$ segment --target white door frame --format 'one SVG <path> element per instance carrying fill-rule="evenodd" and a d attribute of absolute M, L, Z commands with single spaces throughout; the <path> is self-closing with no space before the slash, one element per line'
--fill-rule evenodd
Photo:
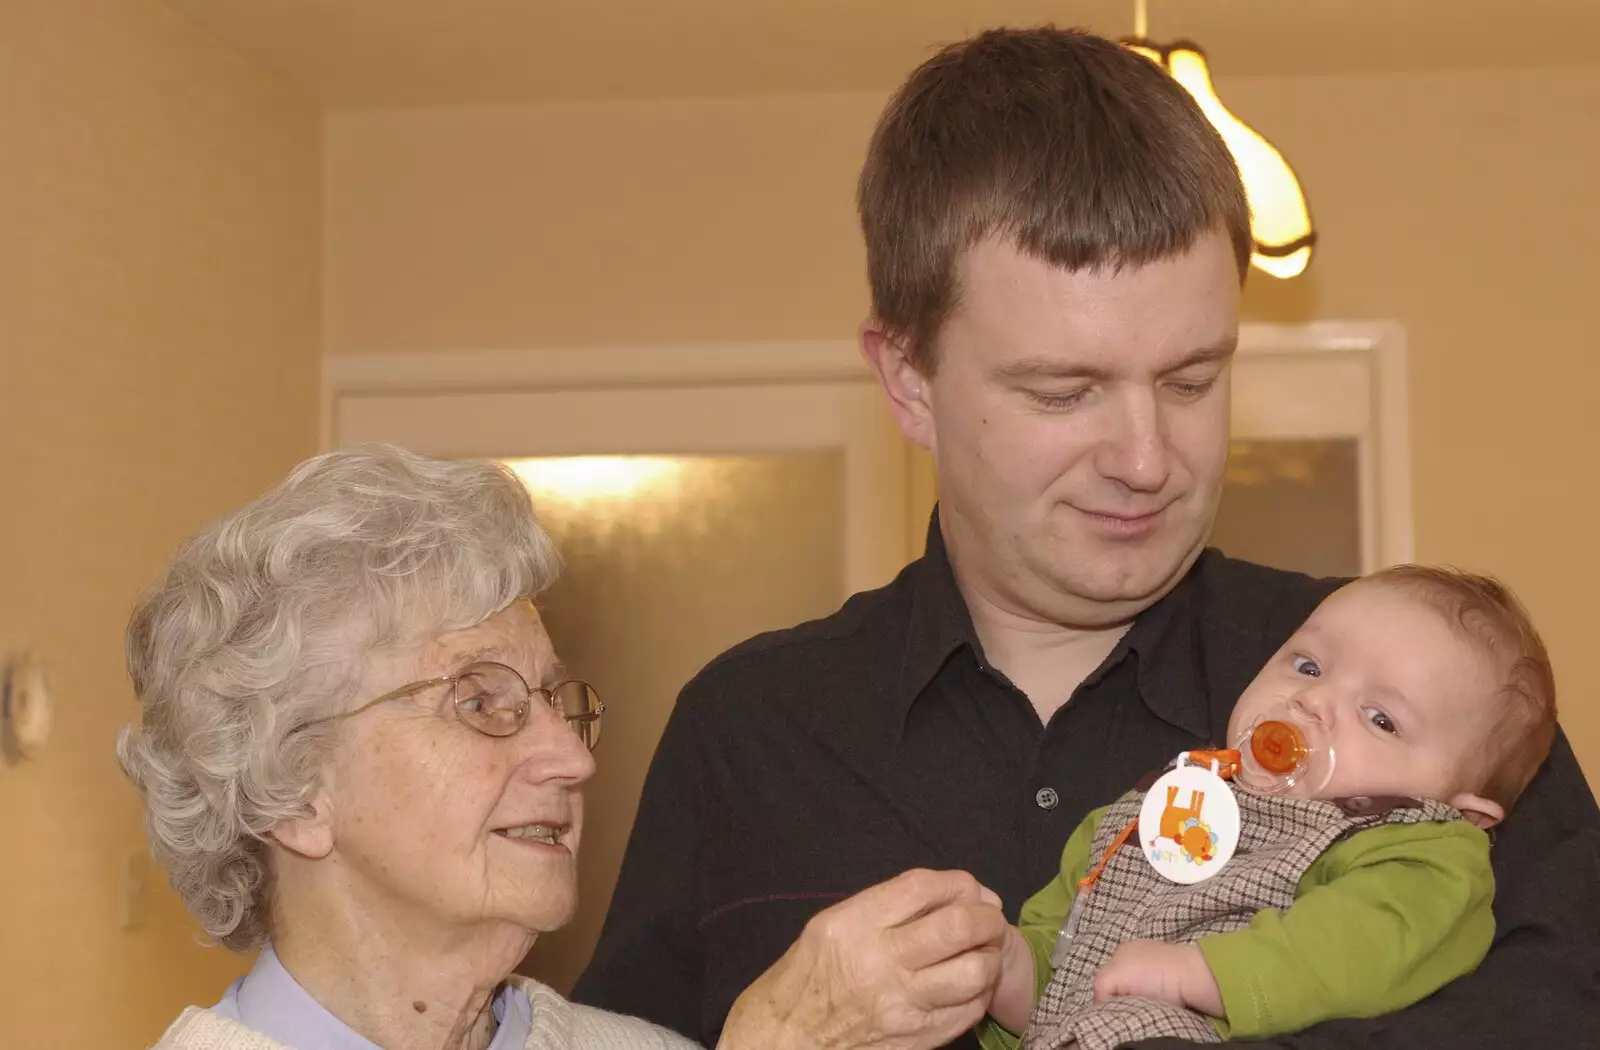
<path fill-rule="evenodd" d="M 1360 555 L 1364 572 L 1414 559 L 1410 429 L 1405 330 L 1399 323 L 1386 321 L 1323 321 L 1297 325 L 1251 324 L 1241 325 L 1241 344 L 1233 375 L 1232 435 L 1238 439 L 1350 438 L 1357 441 L 1360 489 Z"/>
<path fill-rule="evenodd" d="M 844 508 L 841 596 L 884 585 L 910 560 L 904 523 L 908 504 L 905 446 L 868 373 L 838 345 L 793 344 L 780 347 L 713 347 L 635 351 L 428 354 L 327 360 L 324 372 L 323 446 L 388 440 L 429 454 L 449 457 L 652 454 L 718 455 L 829 451 L 842 456 Z"/>
<path fill-rule="evenodd" d="M 1364 571 L 1413 559 L 1411 465 L 1405 331 L 1399 323 L 1384 321 L 1322 321 L 1296 325 L 1242 324 L 1233 380 L 1233 433 L 1242 439 L 1353 438 L 1358 442 L 1361 486 L 1361 552 Z M 519 393 L 588 393 L 657 387 L 766 387 L 862 380 L 870 376 L 853 341 L 815 341 L 621 348 L 468 351 L 328 356 L 322 364 L 321 444 L 328 449 L 338 433 L 341 411 L 364 398 L 413 395 L 422 403 L 442 395 L 453 401 Z M 931 487 L 917 478 L 927 464 L 906 453 L 907 558 L 918 555 Z M 439 454 L 467 454 L 440 448 Z"/>

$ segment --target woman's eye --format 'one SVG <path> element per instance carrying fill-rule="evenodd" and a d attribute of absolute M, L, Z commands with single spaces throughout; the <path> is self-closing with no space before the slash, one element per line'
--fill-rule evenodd
<path fill-rule="evenodd" d="M 1303 656 L 1295 656 L 1292 661 L 1292 667 L 1296 673 L 1309 677 L 1320 677 L 1322 672 L 1320 667 L 1313 659 Z"/>
<path fill-rule="evenodd" d="M 1380 709 L 1370 708 L 1366 712 L 1366 716 L 1370 724 L 1384 733 L 1391 735 L 1396 735 L 1398 731 L 1397 727 L 1391 717 Z"/>
<path fill-rule="evenodd" d="M 471 713 L 483 713 L 490 694 L 480 692 L 473 694 L 458 702 L 457 709 Z"/>

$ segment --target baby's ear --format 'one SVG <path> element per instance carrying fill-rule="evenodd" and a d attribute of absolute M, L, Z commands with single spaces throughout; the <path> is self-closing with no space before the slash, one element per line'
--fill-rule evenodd
<path fill-rule="evenodd" d="M 1490 800 L 1468 792 L 1462 792 L 1450 799 L 1448 803 L 1461 812 L 1468 821 L 1486 832 L 1501 822 L 1505 815 L 1503 807 Z"/>

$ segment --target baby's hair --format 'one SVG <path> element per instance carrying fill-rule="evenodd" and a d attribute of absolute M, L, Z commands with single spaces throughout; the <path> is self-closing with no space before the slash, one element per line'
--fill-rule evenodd
<path fill-rule="evenodd" d="M 1363 577 L 1360 582 L 1382 584 L 1408 591 L 1431 603 L 1489 657 L 1499 678 L 1495 695 L 1497 710 L 1487 730 L 1482 781 L 1471 789 L 1509 810 L 1537 772 L 1550 751 L 1557 728 L 1556 692 L 1553 670 L 1545 646 L 1522 603 L 1497 579 L 1452 568 L 1407 564 L 1387 568 Z"/>

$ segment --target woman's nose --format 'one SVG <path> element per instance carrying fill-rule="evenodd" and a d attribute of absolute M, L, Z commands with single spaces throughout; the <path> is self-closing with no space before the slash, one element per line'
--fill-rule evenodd
<path fill-rule="evenodd" d="M 560 780 L 572 784 L 582 783 L 594 775 L 596 764 L 592 753 L 583 740 L 562 715 L 546 704 L 537 702 L 537 696 L 527 722 L 514 739 L 523 753 L 525 777 L 534 781 Z"/>

